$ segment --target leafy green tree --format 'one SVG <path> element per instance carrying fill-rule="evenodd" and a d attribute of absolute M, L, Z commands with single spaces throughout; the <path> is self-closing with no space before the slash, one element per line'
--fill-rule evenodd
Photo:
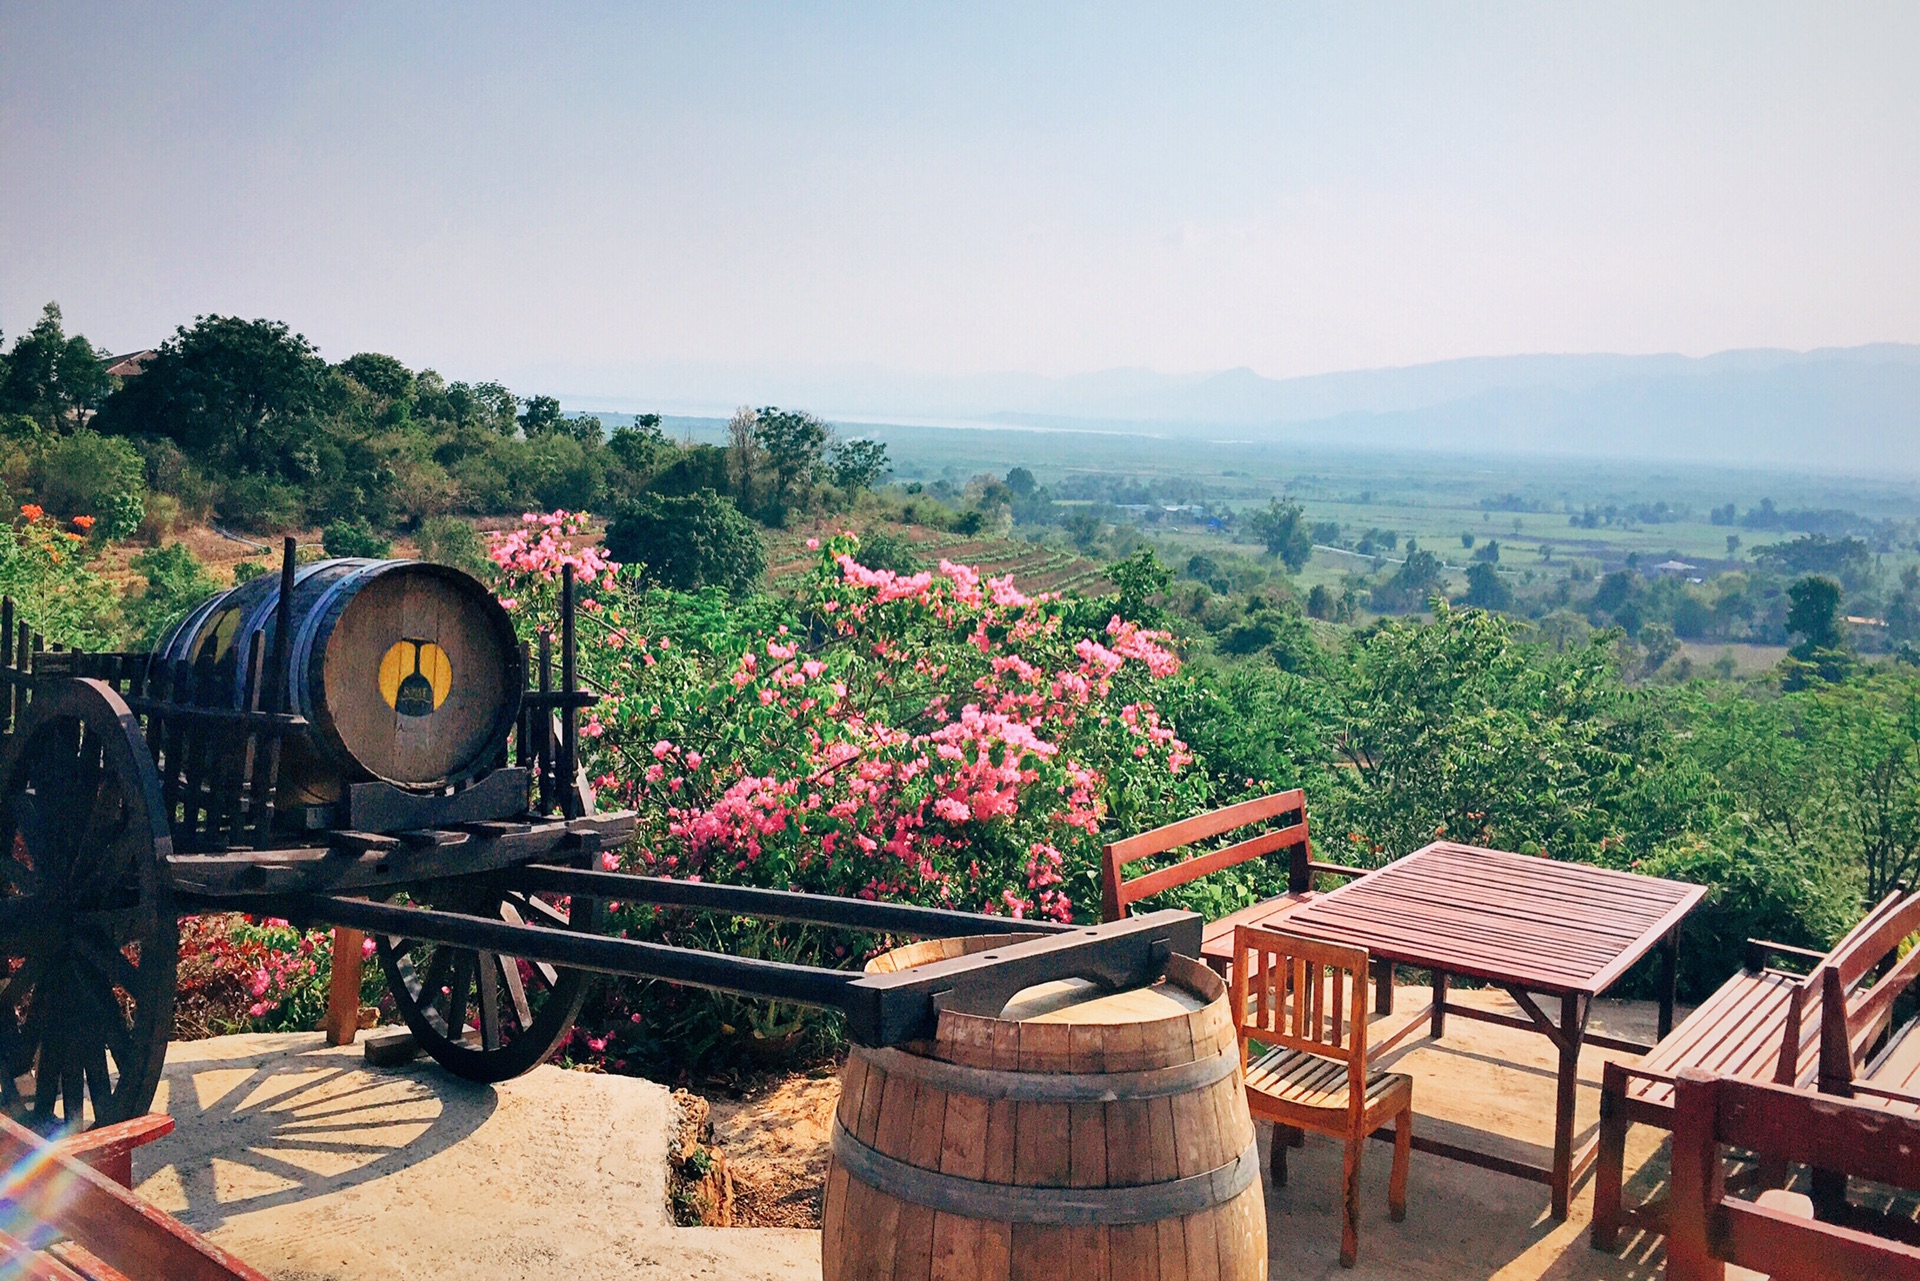
<path fill-rule="evenodd" d="M 824 421 L 807 412 L 765 407 L 755 412 L 754 441 L 766 457 L 773 479 L 772 502 L 783 508 L 790 507 L 805 494 L 822 462 L 831 431 Z"/>
<path fill-rule="evenodd" d="M 400 361 L 390 356 L 376 353 L 359 353 L 341 362 L 335 367 L 344 375 L 352 379 L 374 395 L 390 401 L 410 401 L 415 394 L 416 384 L 415 375 Z"/>
<path fill-rule="evenodd" d="M 565 416 L 557 399 L 550 396 L 541 395 L 528 398 L 519 416 L 519 425 L 527 440 L 561 430 Z"/>
<path fill-rule="evenodd" d="M 856 557 L 860 563 L 870 568 L 889 570 L 900 575 L 909 576 L 921 571 L 925 566 L 908 538 L 883 526 L 873 526 L 860 536 Z"/>
<path fill-rule="evenodd" d="M 1783 573 L 1835 577 L 1848 586 L 1858 586 L 1872 571 L 1872 552 L 1865 540 L 1853 537 L 1832 539 L 1822 534 L 1804 535 L 1789 542 L 1755 547 L 1752 552 L 1754 560 Z"/>
<path fill-rule="evenodd" d="M 845 491 L 859 491 L 873 488 L 892 469 L 884 442 L 867 439 L 834 440 L 827 454 L 827 466 L 836 486 Z"/>
<path fill-rule="evenodd" d="M 1467 570 L 1467 589 L 1463 600 L 1469 607 L 1490 610 L 1506 611 L 1512 608 L 1513 592 L 1490 561 L 1476 561 Z"/>
<path fill-rule="evenodd" d="M 469 521 L 454 516 L 436 516 L 423 521 L 415 539 L 422 559 L 458 568 L 476 576 L 483 576 L 487 560 L 485 548 L 479 533 Z"/>
<path fill-rule="evenodd" d="M 1165 614 L 1160 602 L 1172 580 L 1172 570 L 1157 559 L 1151 548 L 1141 548 L 1131 558 L 1106 566 L 1105 575 L 1118 589 L 1117 610 L 1122 616 L 1156 629 L 1165 626 Z"/>
<path fill-rule="evenodd" d="M 1309 529 L 1302 519 L 1302 507 L 1298 504 L 1273 498 L 1265 509 L 1249 514 L 1247 519 L 1249 532 L 1266 547 L 1269 554 L 1279 558 L 1289 571 L 1297 572 L 1306 565 L 1312 554 L 1312 541 Z"/>
<path fill-rule="evenodd" d="M 1810 576 L 1796 581 L 1788 589 L 1790 604 L 1785 625 L 1789 633 L 1800 638 L 1791 649 L 1784 665 L 1783 687 L 1797 690 L 1816 680 L 1832 683 L 1845 679 L 1852 665 L 1844 621 L 1841 615 L 1841 585 L 1826 577 Z"/>
<path fill-rule="evenodd" d="M 0 414 L 13 413 L 29 416 L 47 430 L 57 430 L 102 404 L 112 390 L 114 379 L 107 374 L 103 358 L 83 336 L 65 334 L 61 310 L 56 303 L 48 302 L 34 328 L 17 340 L 0 369 Z"/>
<path fill-rule="evenodd" d="M 617 562 L 640 566 L 644 578 L 665 587 L 688 592 L 706 586 L 720 586 L 736 597 L 755 591 L 765 568 L 765 552 L 756 528 L 730 500 L 709 489 L 679 497 L 646 492 L 621 510 L 608 528 L 605 541 L 608 553 Z"/>
<path fill-rule="evenodd" d="M 1374 607 L 1382 612 L 1407 612 L 1421 610 L 1442 585 L 1444 573 L 1441 563 L 1434 553 L 1423 550 L 1410 550 L 1402 564 L 1389 581 L 1373 590 Z"/>
<path fill-rule="evenodd" d="M 191 328 L 182 327 L 160 347 L 141 372 L 109 397 L 100 416 L 99 429 L 117 434 L 160 436 L 177 442 L 188 455 L 235 473 L 283 474 L 286 454 L 300 447 L 311 433 L 309 420 L 326 396 L 328 371 L 312 344 L 280 322 L 202 315 Z"/>
<path fill-rule="evenodd" d="M 1036 479 L 1030 470 L 1020 465 L 1010 469 L 1006 475 L 1005 482 L 1009 490 L 1018 498 L 1028 498 L 1038 489 Z"/>
<path fill-rule="evenodd" d="M 1632 804 L 1637 772 L 1657 768 L 1664 753 L 1661 725 L 1633 702 L 1617 679 L 1604 641 L 1557 654 L 1524 644 L 1515 621 L 1482 611 L 1457 612 L 1439 601 L 1432 623 L 1388 621 L 1355 649 L 1344 686 L 1340 752 L 1352 768 L 1340 774 L 1341 822 L 1361 849 L 1383 859 L 1408 853 L 1438 836 L 1567 858 L 1590 858 L 1636 825 L 1658 820 Z"/>

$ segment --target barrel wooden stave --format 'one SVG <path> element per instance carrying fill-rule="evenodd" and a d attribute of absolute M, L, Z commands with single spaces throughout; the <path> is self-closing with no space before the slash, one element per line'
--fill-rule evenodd
<path fill-rule="evenodd" d="M 1143 1187 L 1216 1170 L 1239 1158 L 1255 1139 L 1237 1069 L 1205 1086 L 1157 1097 L 1093 1102 L 1053 1102 L 987 1097 L 943 1088 L 909 1071 L 888 1072 L 880 1057 L 857 1050 L 849 1057 L 836 1116 L 849 1135 L 888 1157 L 966 1180 L 1036 1188 Z M 936 1210 L 868 1184 L 833 1161 L 828 1176 L 822 1246 L 826 1281 L 1019 1281 L 1023 1278 L 1162 1281 L 1253 1281 L 1266 1275 L 1265 1209 L 1258 1178 L 1224 1203 L 1146 1223 L 1080 1225 L 1000 1222 Z M 1206 968 L 1176 957 L 1168 980 L 1203 997 L 1203 1007 L 1174 1016 L 1105 1024 L 1038 1022 L 943 1014 L 934 1041 L 902 1048 L 935 1061 L 987 1072 L 1080 1076 L 1177 1068 L 1238 1050 L 1221 983 Z M 880 959 L 874 968 L 896 969 L 1003 943 L 1003 939 L 934 941 Z"/>

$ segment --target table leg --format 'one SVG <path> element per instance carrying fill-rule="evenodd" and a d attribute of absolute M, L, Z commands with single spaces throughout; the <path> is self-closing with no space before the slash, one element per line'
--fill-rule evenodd
<path fill-rule="evenodd" d="M 1374 965 L 1375 1009 L 1376 1015 L 1391 1015 L 1394 1011 L 1394 966 L 1390 960 L 1375 960 Z"/>
<path fill-rule="evenodd" d="M 1672 1031 L 1677 988 L 1679 948 L 1680 944 L 1680 927 L 1677 923 L 1663 941 L 1661 949 L 1661 971 L 1657 1039 L 1664 1040 Z"/>
<path fill-rule="evenodd" d="M 1569 1215 L 1572 1175 L 1572 1159 L 1579 1056 L 1589 1009 L 1587 998 L 1577 992 L 1562 995 L 1557 1041 L 1559 1054 L 1555 1124 L 1551 1175 L 1552 1213 L 1555 1220 L 1564 1221 Z"/>
<path fill-rule="evenodd" d="M 1445 1032 L 1446 1006 L 1449 984 L 1449 976 L 1445 971 L 1435 970 L 1432 974 L 1432 1007 L 1430 1023 L 1431 1037 L 1437 1040 L 1442 1038 Z"/>

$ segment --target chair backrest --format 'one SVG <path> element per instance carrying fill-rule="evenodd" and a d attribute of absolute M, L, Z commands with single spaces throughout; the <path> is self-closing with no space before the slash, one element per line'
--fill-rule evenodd
<path fill-rule="evenodd" d="M 1348 1109 L 1357 1112 L 1363 1108 L 1367 1053 L 1368 951 L 1268 929 L 1242 925 L 1235 928 L 1231 975 L 1232 1003 L 1245 1066 L 1249 1041 L 1301 1051 L 1349 1065 Z"/>
<path fill-rule="evenodd" d="M 1290 851 L 1289 891 L 1300 893 L 1311 887 L 1310 842 L 1304 790 L 1295 789 L 1250 800 L 1157 828 L 1103 847 L 1103 919 L 1110 921 L 1126 917 L 1131 904 L 1212 873 L 1281 850 Z M 1198 853 L 1178 863 L 1126 880 L 1123 873 L 1126 865 L 1249 826 L 1281 820 L 1280 825 L 1229 845 Z"/>
<path fill-rule="evenodd" d="M 1920 976 L 1920 946 L 1900 956 L 1900 947 L 1920 930 L 1920 892 L 1888 896 L 1835 949 L 1822 969 L 1820 1089 L 1833 1093 L 1846 1093 L 1858 1066 L 1874 1042 L 1887 1029 L 1896 999 Z"/>
<path fill-rule="evenodd" d="M 1920 1164 L 1911 1155 L 1920 1148 L 1920 1118 L 1769 1084 L 1746 1082 L 1687 1069 L 1677 1078 L 1672 1149 L 1667 1274 L 1670 1281 L 1723 1281 L 1727 1263 L 1764 1270 L 1780 1281 L 1920 1281 L 1920 1247 L 1848 1227 L 1801 1218 L 1777 1209 L 1726 1197 L 1720 1145 L 1744 1149 L 1767 1161 L 1808 1165 L 1908 1189 L 1920 1186 Z"/>

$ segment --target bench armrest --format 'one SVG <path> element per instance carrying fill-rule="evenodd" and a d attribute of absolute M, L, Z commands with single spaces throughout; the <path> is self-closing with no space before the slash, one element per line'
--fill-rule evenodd
<path fill-rule="evenodd" d="M 1768 958 L 1772 956 L 1784 956 L 1797 958 L 1819 964 L 1828 960 L 1827 954 L 1818 951 L 1761 939 L 1748 939 L 1746 947 L 1746 969 L 1757 971 L 1768 968 Z"/>
<path fill-rule="evenodd" d="M 1368 875 L 1373 870 L 1319 861 L 1309 861 L 1308 868 L 1310 873 L 1322 873 L 1357 878 Z"/>

